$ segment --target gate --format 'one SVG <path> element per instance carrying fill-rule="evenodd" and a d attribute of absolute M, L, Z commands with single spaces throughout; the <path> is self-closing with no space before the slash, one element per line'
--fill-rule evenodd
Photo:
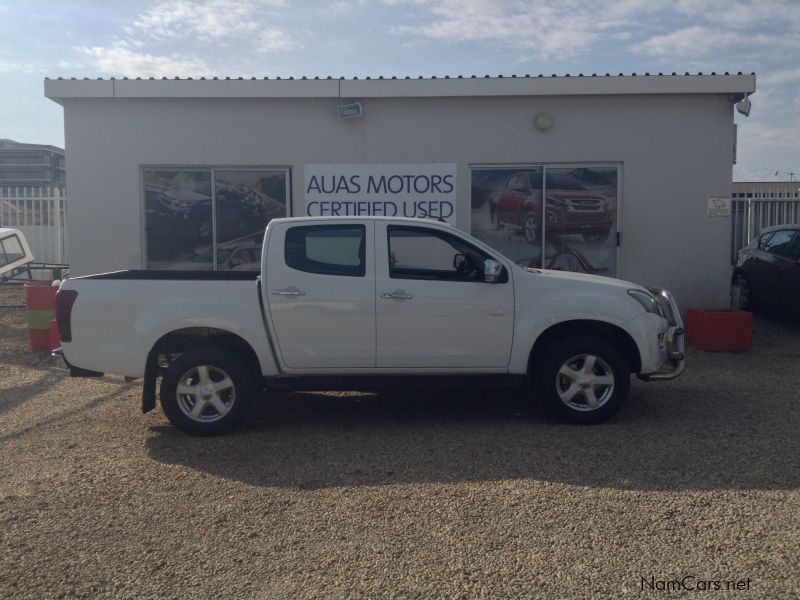
<path fill-rule="evenodd" d="M 0 228 L 10 228 L 19 229 L 26 237 L 36 262 L 68 264 L 68 257 L 66 239 L 66 195 L 58 188 L 36 187 L 38 188 L 0 188 Z"/>

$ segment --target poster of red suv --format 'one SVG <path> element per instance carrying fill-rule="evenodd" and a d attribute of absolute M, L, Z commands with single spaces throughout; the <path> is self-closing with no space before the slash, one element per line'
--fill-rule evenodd
<path fill-rule="evenodd" d="M 617 195 L 618 168 L 614 166 L 575 166 L 571 167 L 527 166 L 515 168 L 475 168 L 471 171 L 472 233 L 523 266 L 575 271 L 614 276 L 616 270 Z"/>

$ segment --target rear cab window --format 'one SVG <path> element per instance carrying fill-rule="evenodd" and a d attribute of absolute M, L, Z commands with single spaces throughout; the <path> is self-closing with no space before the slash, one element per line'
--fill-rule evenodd
<path fill-rule="evenodd" d="M 366 272 L 365 242 L 366 236 L 365 226 L 350 224 L 346 225 L 320 225 L 291 227 L 286 231 L 284 251 L 286 265 L 293 269 L 310 273 L 339 276 L 364 277 Z"/>

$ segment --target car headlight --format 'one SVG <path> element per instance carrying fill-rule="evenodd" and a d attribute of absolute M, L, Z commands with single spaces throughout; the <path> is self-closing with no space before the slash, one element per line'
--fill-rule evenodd
<path fill-rule="evenodd" d="M 643 290 L 633 289 L 628 289 L 628 294 L 642 306 L 646 312 L 666 318 L 660 304 L 652 294 Z"/>

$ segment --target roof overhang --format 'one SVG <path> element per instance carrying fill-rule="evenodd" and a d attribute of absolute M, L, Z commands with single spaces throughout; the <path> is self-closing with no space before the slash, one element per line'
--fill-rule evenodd
<path fill-rule="evenodd" d="M 723 75 L 699 75 L 688 75 L 513 77 L 457 78 L 399 79 L 142 79 L 45 79 L 45 96 L 59 103 L 69 99 L 180 98 L 363 98 L 440 97 L 605 95 L 666 94 L 728 94 L 736 98 L 755 92 L 755 74 Z"/>

